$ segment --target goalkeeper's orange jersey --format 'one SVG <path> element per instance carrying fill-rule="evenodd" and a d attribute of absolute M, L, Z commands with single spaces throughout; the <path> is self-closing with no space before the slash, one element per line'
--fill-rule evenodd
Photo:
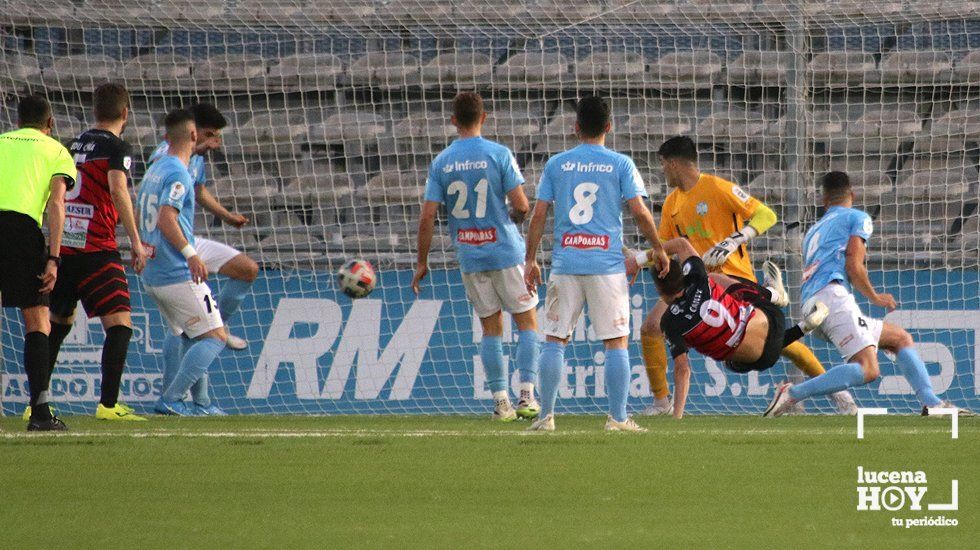
<path fill-rule="evenodd" d="M 755 212 L 760 203 L 737 185 L 722 178 L 702 173 L 697 183 L 691 190 L 686 192 L 676 187 L 669 193 L 664 202 L 659 231 L 660 237 L 664 241 L 678 237 L 686 237 L 701 256 L 735 231 L 743 228 L 746 222 Z M 721 269 L 721 273 L 757 281 L 746 246 L 742 244 L 737 251 L 731 255 Z"/>

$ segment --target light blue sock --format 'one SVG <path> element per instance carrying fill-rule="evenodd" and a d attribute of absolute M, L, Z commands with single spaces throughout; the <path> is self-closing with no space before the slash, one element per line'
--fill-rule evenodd
<path fill-rule="evenodd" d="M 203 407 L 208 407 L 211 403 L 211 399 L 209 393 L 209 377 L 208 373 L 204 373 L 191 388 L 191 395 L 194 403 Z"/>
<path fill-rule="evenodd" d="M 227 321 L 237 310 L 244 298 L 251 289 L 252 282 L 243 281 L 236 279 L 229 279 L 221 285 L 221 293 L 218 299 L 218 308 L 223 320 Z"/>
<path fill-rule="evenodd" d="M 225 343 L 215 338 L 204 338 L 194 343 L 184 355 L 177 373 L 172 382 L 164 392 L 163 397 L 164 401 L 171 402 L 180 401 L 193 385 L 208 369 L 211 364 L 225 347 Z"/>
<path fill-rule="evenodd" d="M 542 418 L 554 412 L 561 377 L 564 364 L 565 345 L 557 342 L 546 342 L 542 345 L 539 360 L 539 383 L 541 403 L 540 417 Z"/>
<path fill-rule="evenodd" d="M 164 391 L 169 387 L 176 375 L 180 367 L 181 360 L 193 342 L 182 335 L 175 335 L 169 332 L 163 343 L 163 353 L 164 363 L 162 383 L 162 391 Z"/>
<path fill-rule="evenodd" d="M 801 400 L 813 396 L 829 394 L 865 384 L 863 369 L 856 363 L 848 363 L 833 367 L 823 374 L 791 387 L 788 394 L 795 400 Z"/>
<path fill-rule="evenodd" d="M 939 405 L 941 401 L 935 394 L 932 387 L 930 378 L 925 364 L 921 359 L 915 348 L 910 346 L 902 349 L 897 354 L 897 364 L 900 369 L 902 374 L 912 387 L 921 403 L 925 406 L 932 407 Z"/>
<path fill-rule="evenodd" d="M 507 386 L 507 374 L 504 368 L 503 361 L 502 338 L 499 336 L 483 336 L 480 353 L 481 358 L 491 392 L 497 392 L 506 390 Z"/>
<path fill-rule="evenodd" d="M 627 420 L 627 402 L 629 391 L 630 375 L 631 371 L 629 363 L 628 349 L 606 349 L 605 364 L 605 382 L 609 405 L 609 413 L 618 423 Z"/>
<path fill-rule="evenodd" d="M 519 371 L 520 383 L 537 383 L 538 371 L 538 358 L 540 350 L 538 332 L 530 330 L 518 331 L 518 342 L 516 352 L 516 366 Z"/>

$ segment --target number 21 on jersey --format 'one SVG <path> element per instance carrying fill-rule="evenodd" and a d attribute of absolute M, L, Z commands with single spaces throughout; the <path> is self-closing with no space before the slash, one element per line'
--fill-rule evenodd
<path fill-rule="evenodd" d="M 457 195 L 454 205 L 451 210 L 451 215 L 457 219 L 467 219 L 471 217 L 471 211 L 466 207 L 468 196 L 468 188 L 465 182 L 458 180 L 452 182 L 447 189 L 447 194 L 453 195 Z M 478 181 L 474 188 L 477 198 L 475 210 L 475 218 L 481 219 L 486 216 L 489 185 L 488 179 L 484 178 Z"/>

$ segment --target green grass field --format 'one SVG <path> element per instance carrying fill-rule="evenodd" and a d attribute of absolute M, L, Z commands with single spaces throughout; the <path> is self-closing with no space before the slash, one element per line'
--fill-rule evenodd
<path fill-rule="evenodd" d="M 142 424 L 111 424 L 67 417 L 72 433 L 59 436 L 26 434 L 21 420 L 0 418 L 0 537 L 3 547 L 114 547 L 523 548 L 652 548 L 793 547 L 976 548 L 980 529 L 980 421 L 961 418 L 958 441 L 950 439 L 950 420 L 903 417 L 869 417 L 865 441 L 855 439 L 855 418 L 797 417 L 768 420 L 756 417 L 690 417 L 679 423 L 666 418 L 642 419 L 650 434 L 603 433 L 600 417 L 559 417 L 555 434 L 523 434 L 526 424 L 496 425 L 481 417 L 233 417 L 218 419 L 158 419 Z M 948 502 L 951 478 L 960 480 L 958 512 L 857 511 L 857 466 L 875 470 L 924 470 L 931 488 L 923 501 Z M 958 527 L 892 528 L 891 517 L 956 517 Z"/>

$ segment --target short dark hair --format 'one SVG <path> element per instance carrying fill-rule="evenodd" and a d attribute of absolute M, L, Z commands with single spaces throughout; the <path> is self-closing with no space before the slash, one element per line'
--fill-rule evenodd
<path fill-rule="evenodd" d="M 211 128 L 220 130 L 227 126 L 227 120 L 215 106 L 209 103 L 202 102 L 194 105 L 189 109 L 191 110 L 195 123 L 198 128 Z"/>
<path fill-rule="evenodd" d="M 576 107 L 576 119 L 580 132 L 584 138 L 595 138 L 600 136 L 606 132 L 606 128 L 611 120 L 611 109 L 609 103 L 604 99 L 595 95 L 591 95 L 582 98 L 578 103 Z"/>
<path fill-rule="evenodd" d="M 177 136 L 185 132 L 186 125 L 190 122 L 195 122 L 194 115 L 190 110 L 179 108 L 168 112 L 163 121 L 164 126 L 168 135 Z"/>
<path fill-rule="evenodd" d="M 479 122 L 484 112 L 483 101 L 480 95 L 475 92 L 461 92 L 456 95 L 452 101 L 452 112 L 458 124 L 464 128 L 470 128 Z"/>
<path fill-rule="evenodd" d="M 664 142 L 657 151 L 658 156 L 664 159 L 679 158 L 693 162 L 697 162 L 698 156 L 696 144 L 690 137 L 684 136 L 675 136 Z"/>
<path fill-rule="evenodd" d="M 18 124 L 22 127 L 43 127 L 52 115 L 51 107 L 46 98 L 40 95 L 34 94 L 21 98 L 18 104 Z"/>
<path fill-rule="evenodd" d="M 824 199 L 833 203 L 839 202 L 849 196 L 852 190 L 852 186 L 849 177 L 845 172 L 839 171 L 831 171 L 824 175 L 821 180 L 821 185 Z"/>
<path fill-rule="evenodd" d="M 650 270 L 654 280 L 657 289 L 660 296 L 670 296 L 676 294 L 684 289 L 684 277 L 680 263 L 675 259 L 671 258 L 670 263 L 669 272 L 665 277 L 661 278 L 655 269 Z"/>
<path fill-rule="evenodd" d="M 106 122 L 115 121 L 121 119 L 123 115 L 123 111 L 130 103 L 128 91 L 123 85 L 116 83 L 106 83 L 100 85 L 95 89 L 93 97 L 93 108 L 96 121 L 101 122 Z"/>

